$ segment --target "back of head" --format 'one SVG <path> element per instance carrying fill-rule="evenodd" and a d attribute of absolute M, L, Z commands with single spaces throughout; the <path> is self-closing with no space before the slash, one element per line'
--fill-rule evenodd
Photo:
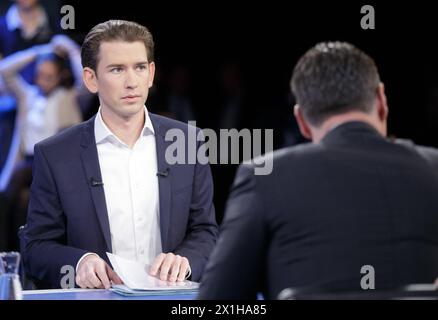
<path fill-rule="evenodd" d="M 84 40 L 81 51 L 82 64 L 84 68 L 88 67 L 96 71 L 98 62 L 100 44 L 103 42 L 121 41 L 128 42 L 132 42 L 139 41 L 144 43 L 147 51 L 148 62 L 154 61 L 154 43 L 152 35 L 146 27 L 134 22 L 122 20 L 109 20 L 93 27 L 87 35 Z"/>
<path fill-rule="evenodd" d="M 352 111 L 371 112 L 376 98 L 377 90 L 380 80 L 377 68 L 372 58 L 351 44 L 343 42 L 326 42 L 318 44 L 306 52 L 299 60 L 294 70 L 291 83 L 292 91 L 301 109 L 306 120 L 312 125 L 316 127 L 320 126 L 325 120 L 331 116 Z"/>

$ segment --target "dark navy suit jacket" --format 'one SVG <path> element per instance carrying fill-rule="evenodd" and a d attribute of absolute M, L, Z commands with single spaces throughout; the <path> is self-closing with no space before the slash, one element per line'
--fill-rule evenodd
<path fill-rule="evenodd" d="M 60 270 L 65 264 L 75 267 L 78 261 L 86 252 L 94 252 L 107 261 L 106 252 L 112 252 L 110 231 L 104 191 L 101 185 L 93 185 L 92 181 L 102 181 L 94 133 L 94 118 L 67 130 L 36 145 L 31 191 L 27 223 L 21 233 L 22 253 L 26 274 L 36 282 L 39 287 L 59 287 L 62 276 Z M 181 164 L 169 165 L 165 158 L 165 150 L 173 141 L 164 141 L 167 130 L 177 128 L 183 131 L 187 137 L 188 128 L 187 124 L 149 113 L 155 131 L 158 171 L 167 174 L 159 175 L 159 191 L 160 223 L 163 252 L 172 252 L 188 258 L 192 271 L 191 280 L 200 281 L 204 267 L 216 241 L 217 229 L 213 203 L 213 184 L 209 165 L 193 164 Z M 196 148 L 200 146 L 197 141 Z"/>

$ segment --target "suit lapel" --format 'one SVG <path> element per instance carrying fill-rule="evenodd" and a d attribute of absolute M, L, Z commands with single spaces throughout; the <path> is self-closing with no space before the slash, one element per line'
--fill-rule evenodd
<path fill-rule="evenodd" d="M 83 166 L 88 183 L 88 187 L 90 191 L 97 216 L 107 247 L 107 251 L 111 252 L 112 248 L 108 215 L 105 198 L 104 189 L 102 185 L 92 186 L 91 181 L 102 181 L 102 178 L 99 163 L 97 149 L 95 141 L 94 128 L 94 122 L 95 116 L 89 120 L 84 128 L 81 144 L 82 148 L 81 153 L 81 157 Z"/>
<path fill-rule="evenodd" d="M 165 128 L 161 125 L 158 117 L 150 113 L 149 114 L 155 132 L 157 159 L 157 168 L 159 173 L 167 173 L 163 175 L 158 174 L 159 184 L 159 195 L 160 217 L 160 227 L 162 247 L 163 252 L 168 252 L 169 248 L 167 239 L 169 226 L 171 205 L 171 176 L 170 167 L 167 163 L 165 156 L 166 148 L 170 145 L 171 141 L 165 141 Z"/>

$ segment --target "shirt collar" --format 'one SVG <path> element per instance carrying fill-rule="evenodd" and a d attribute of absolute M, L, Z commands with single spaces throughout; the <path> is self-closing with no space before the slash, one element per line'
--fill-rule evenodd
<path fill-rule="evenodd" d="M 101 109 L 100 106 L 95 119 L 95 123 L 94 130 L 95 134 L 96 144 L 102 143 L 108 139 L 115 140 L 124 145 L 127 145 L 121 141 L 107 126 L 104 122 L 101 115 Z M 150 134 L 154 135 L 155 133 L 153 126 L 151 121 L 146 107 L 144 105 L 145 118 L 145 122 L 142 131 L 141 136 L 146 136 Z"/>

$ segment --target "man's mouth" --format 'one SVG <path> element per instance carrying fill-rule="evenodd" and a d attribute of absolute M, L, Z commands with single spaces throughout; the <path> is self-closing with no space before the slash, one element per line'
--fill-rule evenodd
<path fill-rule="evenodd" d="M 140 98 L 142 96 L 138 95 L 129 95 L 122 97 L 122 100 L 127 101 L 134 101 Z"/>

